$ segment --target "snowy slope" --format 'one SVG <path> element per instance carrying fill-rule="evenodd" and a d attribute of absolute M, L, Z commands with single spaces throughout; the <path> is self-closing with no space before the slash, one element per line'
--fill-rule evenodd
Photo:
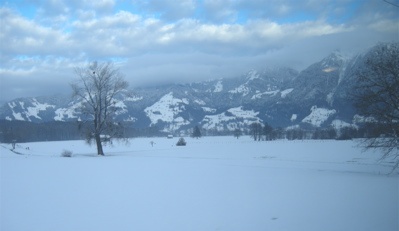
<path fill-rule="evenodd" d="M 15 102 L 10 102 L 7 104 L 12 112 L 12 115 L 15 120 L 30 121 L 35 120 L 33 119 L 42 120 L 42 119 L 39 115 L 40 112 L 45 111 L 49 108 L 55 108 L 55 105 L 51 105 L 46 103 L 41 103 L 35 98 L 33 98 L 27 101 L 19 101 L 18 104 Z M 9 116 L 5 118 L 8 120 L 12 120 L 12 117 Z M 17 109 L 22 109 L 21 112 L 15 112 L 19 110 Z"/>
<path fill-rule="evenodd" d="M 210 130 L 214 129 L 217 131 L 223 131 L 227 130 L 229 131 L 233 131 L 238 128 L 248 127 L 252 123 L 257 122 L 261 122 L 257 116 L 259 113 L 252 110 L 244 110 L 241 106 L 236 108 L 232 108 L 227 110 L 226 112 L 214 115 L 209 115 L 205 116 L 205 117 L 201 123 L 202 128 Z"/>
<path fill-rule="evenodd" d="M 324 123 L 333 115 L 337 112 L 333 109 L 319 108 L 317 106 L 313 106 L 311 109 L 311 113 L 302 120 L 302 122 L 311 124 L 315 126 L 315 127 L 319 127 Z"/>
<path fill-rule="evenodd" d="M 154 104 L 148 107 L 144 110 L 147 115 L 151 121 L 150 125 L 154 125 L 161 121 L 165 122 L 171 125 L 163 131 L 172 131 L 177 129 L 181 126 L 189 124 L 187 120 L 177 114 L 181 112 L 185 109 L 185 105 L 189 105 L 189 101 L 185 98 L 181 99 L 173 97 L 173 92 L 170 92 L 162 97 L 161 99 Z"/>

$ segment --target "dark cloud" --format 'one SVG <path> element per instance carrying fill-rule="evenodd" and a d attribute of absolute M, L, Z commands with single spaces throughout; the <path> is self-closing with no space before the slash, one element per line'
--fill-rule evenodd
<path fill-rule="evenodd" d="M 187 83 L 196 81 L 226 77 L 236 77 L 241 75 L 252 69 L 261 70 L 271 67 L 290 67 L 298 70 L 302 70 L 315 62 L 319 61 L 335 50 L 339 50 L 345 55 L 349 57 L 360 53 L 381 41 L 396 41 L 396 34 L 371 33 L 369 29 L 365 28 L 361 28 L 355 31 L 345 32 L 338 34 L 326 35 L 298 40 L 277 49 L 273 49 L 254 55 L 249 54 L 233 55 L 221 55 L 195 52 L 191 53 L 160 54 L 154 55 L 142 55 L 131 59 L 123 66 L 122 70 L 126 75 L 132 86 L 154 85 L 161 83 Z"/>
<path fill-rule="evenodd" d="M 30 69 L 19 69 L 1 73 L 0 88 L 2 100 L 9 100 L 21 97 L 31 97 L 52 95 L 59 94 L 71 95 L 69 84 L 73 79 L 73 73 L 71 69 L 67 67 L 65 68 L 46 68 L 40 67 L 40 69 L 34 67 Z"/>

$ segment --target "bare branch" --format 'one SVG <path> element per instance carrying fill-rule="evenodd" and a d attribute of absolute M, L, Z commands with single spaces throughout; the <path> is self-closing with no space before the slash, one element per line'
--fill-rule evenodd
<path fill-rule="evenodd" d="M 385 2 L 389 4 L 399 8 L 399 5 L 396 4 L 388 1 L 386 0 L 382 0 Z"/>

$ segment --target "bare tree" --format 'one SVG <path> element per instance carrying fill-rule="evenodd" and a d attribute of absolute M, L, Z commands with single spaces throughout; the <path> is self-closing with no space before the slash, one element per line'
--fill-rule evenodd
<path fill-rule="evenodd" d="M 104 142 L 110 142 L 112 138 L 121 138 L 122 136 L 120 127 L 122 125 L 115 122 L 115 114 L 120 108 L 116 106 L 116 98 L 118 95 L 126 93 L 128 84 L 124 79 L 118 68 L 115 67 L 113 63 L 100 63 L 94 62 L 84 67 L 79 67 L 75 68 L 75 73 L 78 77 L 77 81 L 71 84 L 73 91 L 73 95 L 77 100 L 81 101 L 81 105 L 80 110 L 86 117 L 84 126 L 82 126 L 86 133 L 86 141 L 90 144 L 95 140 L 98 155 L 104 155 L 102 144 Z"/>
<path fill-rule="evenodd" d="M 265 125 L 264 123 L 262 134 L 265 136 L 265 140 L 269 141 L 275 139 L 273 135 L 273 131 L 274 131 L 273 127 L 266 122 L 265 121 Z"/>
<path fill-rule="evenodd" d="M 242 131 L 240 130 L 242 129 L 236 128 L 233 133 L 234 137 L 238 138 L 237 139 L 241 136 L 242 136 Z"/>
<path fill-rule="evenodd" d="M 381 128 L 379 134 L 367 138 L 364 144 L 365 148 L 377 148 L 385 150 L 382 159 L 392 155 L 397 159 L 395 169 L 399 164 L 399 42 L 378 47 L 374 52 L 373 57 L 369 57 L 366 62 L 366 68 L 357 73 L 357 80 L 354 92 L 355 105 L 361 114 L 369 118 Z"/>

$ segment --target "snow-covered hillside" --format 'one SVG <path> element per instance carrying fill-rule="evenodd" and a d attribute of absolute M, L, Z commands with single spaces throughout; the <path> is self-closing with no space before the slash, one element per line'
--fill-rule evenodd
<path fill-rule="evenodd" d="M 171 126 L 168 128 L 164 128 L 164 131 L 168 132 L 176 130 L 180 128 L 181 126 L 189 124 L 187 120 L 182 117 L 177 115 L 185 109 L 185 105 L 189 105 L 189 101 L 185 98 L 181 99 L 173 97 L 173 92 L 170 92 L 162 97 L 161 99 L 152 105 L 143 110 L 151 121 L 150 125 L 156 125 L 160 121 L 168 123 Z"/>
<path fill-rule="evenodd" d="M 354 141 L 289 141 L 255 142 L 248 137 L 206 137 L 201 139 L 186 138 L 187 146 L 183 147 L 174 146 L 178 139 L 154 138 L 140 138 L 131 140 L 128 146 L 117 144 L 113 147 L 105 147 L 106 157 L 96 157 L 94 147 L 90 147 L 79 141 L 28 143 L 17 145 L 17 154 L 11 152 L 6 144 L 0 145 L 1 190 L 0 222 L 1 230 L 80 231 L 92 230 L 105 231 L 111 230 L 184 231 L 222 230 L 231 231 L 251 230 L 320 231 L 352 230 L 373 231 L 377 230 L 398 231 L 399 204 L 398 191 L 398 172 L 388 175 L 392 166 L 389 160 L 379 161 L 381 152 L 362 152 Z M 72 158 L 59 157 L 65 148 L 73 152 Z"/>
<path fill-rule="evenodd" d="M 252 110 L 243 110 L 242 106 L 236 108 L 232 108 L 223 113 L 215 115 L 208 115 L 203 119 L 202 124 L 202 128 L 209 130 L 215 129 L 217 131 L 234 131 L 235 129 L 239 129 L 244 127 L 248 127 L 252 123 L 257 122 L 261 122 L 257 116 L 259 113 Z"/>

